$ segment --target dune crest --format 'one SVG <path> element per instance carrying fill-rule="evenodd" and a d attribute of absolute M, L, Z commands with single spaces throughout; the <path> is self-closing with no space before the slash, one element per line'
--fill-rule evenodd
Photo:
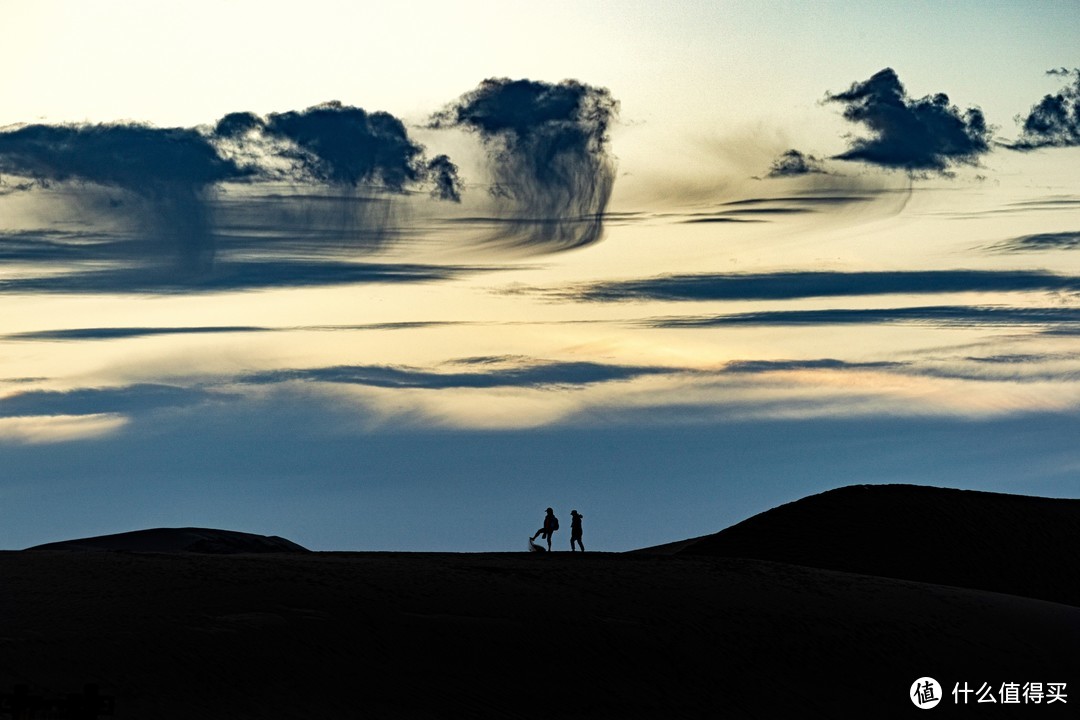
<path fill-rule="evenodd" d="M 789 503 L 762 513 L 712 535 L 649 549 L 654 552 L 687 556 L 722 556 L 774 561 L 812 567 L 999 592 L 1080 606 L 1080 582 L 1070 570 L 1080 564 L 1080 500 L 1047 498 L 911 485 L 861 485 L 840 488 Z"/>
<path fill-rule="evenodd" d="M 218 529 L 189 527 L 185 528 L 157 528 L 50 543 L 27 548 L 31 551 L 117 551 L 159 553 L 178 553 L 227 554 L 250 553 L 307 553 L 307 549 L 285 538 Z"/>

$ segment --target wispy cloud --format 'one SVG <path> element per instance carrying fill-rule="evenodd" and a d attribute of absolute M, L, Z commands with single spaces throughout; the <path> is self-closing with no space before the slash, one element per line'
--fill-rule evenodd
<path fill-rule="evenodd" d="M 1 337 L 7 341 L 39 341 L 78 342 L 100 340 L 113 340 L 176 335 L 199 335 L 312 331 L 332 332 L 373 330 L 377 331 L 418 329 L 423 328 L 468 325 L 468 321 L 411 321 L 407 322 L 390 322 L 355 325 L 318 325 L 279 327 L 257 326 L 204 326 L 152 327 L 101 327 L 69 328 L 11 333 Z"/>
<path fill-rule="evenodd" d="M 1051 250 L 1071 249 L 1080 247 L 1080 231 L 1063 231 L 1051 233 L 1040 233 L 1015 237 L 990 246 L 988 249 L 999 252 L 1033 252 Z"/>
<path fill-rule="evenodd" d="M 954 327 L 1011 326 L 1038 327 L 1080 323 L 1080 308 L 1064 307 L 1036 308 L 997 306 L 963 306 L 959 305 L 858 309 L 788 310 L 752 312 L 710 316 L 694 316 L 655 318 L 642 322 L 646 326 L 660 328 L 702 328 L 732 326 L 780 326 L 870 324 L 917 324 Z"/>
<path fill-rule="evenodd" d="M 645 279 L 601 282 L 555 293 L 570 299 L 592 301 L 651 300 L 696 301 L 723 300 L 779 300 L 819 297 L 886 295 L 891 294 L 930 294 L 964 292 L 1080 291 L 1080 277 L 1056 274 L 1043 271 L 942 270 L 938 271 L 878 271 L 856 272 L 797 271 L 753 274 L 749 273 L 668 275 Z"/>
<path fill-rule="evenodd" d="M 167 268 L 128 265 L 100 270 L 77 270 L 28 275 L 0 280 L 0 293 L 141 293 L 158 294 L 230 292 L 289 287 L 294 288 L 369 283 L 414 283 L 450 280 L 485 269 L 477 266 L 429 265 L 406 263 L 357 262 L 340 259 L 312 260 L 290 258 L 221 260 L 213 268 L 195 276 L 178 276 Z"/>
<path fill-rule="evenodd" d="M 812 155 L 803 153 L 795 149 L 789 149 L 776 158 L 771 165 L 766 177 L 771 178 L 778 178 L 795 177 L 816 174 L 827 174 L 822 165 L 820 159 Z"/>
<path fill-rule="evenodd" d="M 63 416 L 72 417 L 98 415 L 118 416 L 164 408 L 172 408 L 192 405 L 211 400 L 222 400 L 234 397 L 220 392 L 164 384 L 138 384 L 118 387 L 96 388 L 82 388 L 62 391 L 44 390 L 34 390 L 14 393 L 0 399 L 0 417 Z"/>
<path fill-rule="evenodd" d="M 602 219 L 614 184 L 615 162 L 609 151 L 609 130 L 619 106 L 608 90 L 568 79 L 557 84 L 538 81 L 494 78 L 488 79 L 432 117 L 432 127 L 458 127 L 477 134 L 485 145 L 492 182 L 491 192 L 500 203 L 501 216 L 513 221 L 500 229 L 503 239 L 519 246 L 540 251 L 559 250 L 593 243 L 602 236 Z"/>
<path fill-rule="evenodd" d="M 548 362 L 536 361 L 467 371 L 437 371 L 408 367 L 372 365 L 339 366 L 319 368 L 271 371 L 253 374 L 240 378 L 245 383 L 273 384 L 290 381 L 350 384 L 384 388 L 421 388 L 425 389 L 514 387 L 527 388 L 581 386 L 626 380 L 644 376 L 682 372 L 674 368 L 614 365 L 590 362 Z M 492 364 L 472 361 L 465 364 L 472 366 Z M 503 360 L 495 359 L 501 366 Z"/>

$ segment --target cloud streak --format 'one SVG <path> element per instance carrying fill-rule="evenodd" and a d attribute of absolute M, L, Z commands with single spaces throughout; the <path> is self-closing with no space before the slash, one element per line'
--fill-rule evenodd
<path fill-rule="evenodd" d="M 563 293 L 568 299 L 606 302 L 632 300 L 707 301 L 724 300 L 781 300 L 820 297 L 863 296 L 894 294 L 931 294 L 957 292 L 1016 292 L 1033 291 L 1080 292 L 1080 277 L 1037 271 L 946 270 L 942 271 L 884 271 L 848 272 L 798 271 L 754 274 L 700 274 L 670 275 L 634 280 L 600 282 Z"/>
<path fill-rule="evenodd" d="M 211 269 L 195 277 L 177 277 L 175 273 L 150 267 L 124 267 L 18 277 L 0 280 L 0 293 L 140 293 L 161 294 L 230 292 L 280 288 L 317 287 L 366 283 L 413 283 L 451 280 L 470 273 L 484 271 L 482 267 L 401 263 L 356 262 L 332 259 L 324 260 L 273 259 L 267 260 L 220 261 Z"/>
<path fill-rule="evenodd" d="M 1070 249 L 1080 247 L 1080 231 L 1064 231 L 1052 233 L 1042 233 L 1019 236 L 991 246 L 990 249 L 1000 252 L 1029 252 Z"/>
<path fill-rule="evenodd" d="M 407 330 L 434 327 L 459 326 L 472 323 L 449 321 L 415 321 L 411 322 L 392 322 L 357 325 L 321 325 L 280 327 L 258 326 L 122 327 L 63 328 L 59 329 L 21 332 L 4 335 L 2 339 L 8 341 L 40 341 L 63 342 L 102 341 L 164 336 L 298 332 L 319 332 Z"/>
<path fill-rule="evenodd" d="M 297 381 L 348 384 L 382 388 L 444 389 L 459 389 L 466 388 L 483 389 L 509 387 L 526 388 L 581 386 L 634 379 L 638 377 L 676 373 L 681 370 L 666 367 L 613 365 L 589 362 L 531 362 L 523 365 L 487 368 L 479 371 L 437 372 L 416 368 L 378 365 L 361 365 L 273 371 L 253 374 L 241 378 L 242 382 L 257 384 L 275 384 L 290 381 Z M 470 362 L 465 364 L 482 365 L 487 363 Z"/>
<path fill-rule="evenodd" d="M 161 384 L 138 384 L 114 388 L 85 388 L 63 391 L 34 390 L 12 394 L 0 399 L 0 418 L 51 416 L 87 417 L 98 415 L 116 416 L 167 408 L 185 407 L 211 400 L 223 400 L 234 399 L 238 396 L 223 393 Z"/>
<path fill-rule="evenodd" d="M 1059 307 L 1049 308 L 1026 308 L 1002 306 L 920 306 L 896 308 L 800 310 L 763 311 L 710 316 L 653 318 L 642 322 L 646 326 L 656 328 L 700 328 L 750 326 L 792 326 L 870 324 L 915 324 L 946 327 L 1041 326 L 1067 325 L 1072 326 L 1080 323 L 1080 308 Z"/>

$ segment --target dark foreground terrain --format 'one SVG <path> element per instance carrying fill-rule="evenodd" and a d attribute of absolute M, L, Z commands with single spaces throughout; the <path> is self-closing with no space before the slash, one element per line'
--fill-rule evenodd
<path fill-rule="evenodd" d="M 195 718 L 855 718 L 927 717 L 907 697 L 917 677 L 935 677 L 946 698 L 929 716 L 1074 718 L 1080 708 L 1080 606 L 1013 594 L 885 577 L 897 556 L 866 547 L 881 538 L 866 528 L 856 558 L 884 557 L 881 574 L 855 573 L 760 559 L 721 556 L 735 546 L 702 545 L 694 552 L 614 554 L 442 554 L 247 552 L 237 534 L 186 528 L 137 536 L 141 543 L 199 542 L 200 552 L 149 552 L 150 545 L 95 551 L 101 539 L 41 550 L 0 553 L 0 694 L 0 717 L 97 717 L 80 706 L 105 706 L 76 699 L 88 685 L 114 705 L 114 717 L 142 719 Z M 951 692 L 956 682 L 978 688 L 1029 683 L 1066 683 L 1067 702 L 1032 704 L 955 704 Z M 1047 539 L 1061 542 L 1040 515 L 1048 506 L 1021 501 L 1030 533 L 1017 534 L 1025 552 L 1046 554 L 1035 562 L 1056 567 Z M 931 564 L 936 574 L 949 565 L 950 549 L 941 546 Z M 754 553 L 751 531 L 738 532 L 739 551 Z M 1070 593 L 1068 584 L 1042 582 L 1035 589 Z M 978 509 L 969 512 L 964 531 L 979 530 Z M 791 552 L 790 543 L 777 541 L 760 552 Z M 845 564 L 850 542 L 832 550 Z M 883 506 L 912 510 L 895 497 Z M 823 541 L 805 551 L 819 560 Z M 1003 576 L 1012 572 L 1007 556 L 999 566 Z"/>

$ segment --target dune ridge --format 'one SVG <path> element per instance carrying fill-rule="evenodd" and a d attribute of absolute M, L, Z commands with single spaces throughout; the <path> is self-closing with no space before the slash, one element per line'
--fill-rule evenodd
<path fill-rule="evenodd" d="M 26 549 L 30 551 L 110 551 L 160 553 L 182 552 L 208 554 L 262 553 L 308 553 L 307 549 L 285 538 L 209 528 L 186 527 L 182 528 L 154 528 L 43 544 Z"/>
<path fill-rule="evenodd" d="M 744 558 L 998 592 L 1080 606 L 1080 582 L 1070 569 L 1080 565 L 1080 500 L 1047 498 L 913 485 L 858 485 L 839 488 L 779 506 L 711 535 L 643 550 L 658 554 Z"/>

